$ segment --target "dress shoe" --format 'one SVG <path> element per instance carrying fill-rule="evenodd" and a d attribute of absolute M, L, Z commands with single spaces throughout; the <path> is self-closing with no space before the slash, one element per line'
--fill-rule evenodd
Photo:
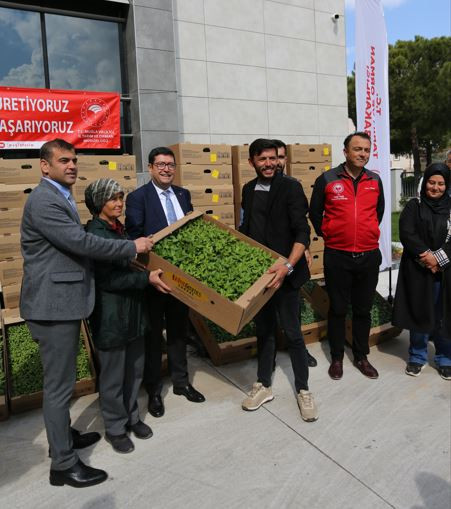
<path fill-rule="evenodd" d="M 343 361 L 341 360 L 332 360 L 328 372 L 329 375 L 332 379 L 337 380 L 341 379 L 343 375 Z"/>
<path fill-rule="evenodd" d="M 73 445 L 73 449 L 82 449 L 90 446 L 99 441 L 101 437 L 100 433 L 94 432 L 89 432 L 82 435 L 79 431 L 71 427 L 70 430 L 71 430 Z M 51 457 L 50 447 L 48 451 L 48 456 Z"/>
<path fill-rule="evenodd" d="M 92 486 L 104 482 L 108 476 L 105 471 L 87 466 L 80 459 L 73 466 L 68 469 L 60 471 L 56 470 L 50 470 L 50 475 L 49 480 L 51 485 L 56 486 L 60 486 L 67 485 L 79 488 Z"/>
<path fill-rule="evenodd" d="M 152 437 L 153 435 L 152 429 L 146 424 L 140 420 L 138 422 L 132 425 L 129 425 L 128 428 L 134 434 L 136 438 L 143 439 L 148 439 Z"/>
<path fill-rule="evenodd" d="M 308 366 L 311 367 L 316 367 L 317 365 L 317 360 L 308 352 L 307 351 Z"/>
<path fill-rule="evenodd" d="M 148 410 L 151 415 L 157 418 L 162 417 L 165 412 L 165 408 L 161 397 L 158 393 L 158 395 L 150 395 L 148 401 Z"/>
<path fill-rule="evenodd" d="M 203 402 L 205 401 L 205 397 L 199 392 L 193 388 L 194 387 L 190 384 L 189 384 L 184 387 L 173 387 L 173 393 L 177 395 L 182 395 L 186 397 L 189 401 L 198 403 Z"/>
<path fill-rule="evenodd" d="M 99 441 L 101 437 L 100 433 L 94 432 L 90 432 L 82 434 L 77 430 L 71 427 L 72 438 L 73 442 L 73 449 L 82 449 L 90 446 Z"/>
<path fill-rule="evenodd" d="M 130 453 L 134 451 L 134 445 L 130 438 L 125 433 L 120 435 L 111 435 L 105 432 L 105 440 L 110 443 L 115 451 L 121 454 L 125 454 Z"/>
<path fill-rule="evenodd" d="M 354 366 L 358 368 L 363 375 L 371 379 L 377 379 L 379 375 L 378 374 L 377 370 L 370 364 L 368 360 L 364 358 L 359 360 L 354 360 Z"/>

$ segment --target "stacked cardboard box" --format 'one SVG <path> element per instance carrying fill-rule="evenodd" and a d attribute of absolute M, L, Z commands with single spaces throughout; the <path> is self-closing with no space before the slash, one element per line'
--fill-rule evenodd
<path fill-rule="evenodd" d="M 81 221 L 84 225 L 92 217 L 85 204 L 85 188 L 92 182 L 101 178 L 112 178 L 118 182 L 124 190 L 125 194 L 136 189 L 137 185 L 136 172 L 136 160 L 135 156 L 125 155 L 117 156 L 106 155 L 102 156 L 80 156 L 78 159 L 78 178 L 76 183 L 72 186 L 72 190 L 77 206 Z M 124 223 L 124 217 L 119 218 Z"/>
<path fill-rule="evenodd" d="M 22 277 L 22 268 L 23 262 L 20 247 L 20 229 L 23 207 L 32 189 L 37 186 L 41 177 L 39 159 L 23 160 L 12 160 L 0 159 L 0 280 L 4 307 L 10 309 L 16 309 L 19 305 L 20 286 Z"/>
<path fill-rule="evenodd" d="M 315 181 L 320 174 L 330 169 L 332 160 L 331 145 L 327 144 L 308 145 L 306 144 L 294 144 L 288 146 L 287 154 L 288 158 L 287 163 L 287 174 L 299 180 L 302 185 L 308 201 L 310 201 Z M 311 238 L 310 251 L 313 259 L 313 263 L 310 271 L 312 275 L 323 274 L 323 256 L 324 246 L 322 238 L 317 236 L 311 223 Z"/>
<path fill-rule="evenodd" d="M 32 189 L 37 186 L 42 176 L 39 159 L 0 159 L 0 280 L 3 297 L 3 304 L 6 309 L 18 309 L 19 303 L 23 261 L 21 256 L 20 243 L 20 226 L 24 205 Z M 77 204 L 82 223 L 86 222 L 91 216 L 84 203 L 84 191 L 89 183 L 99 178 L 112 177 L 120 183 L 126 192 L 136 188 L 136 164 L 134 156 L 79 156 L 78 169 L 78 179 L 72 190 Z"/>
<path fill-rule="evenodd" d="M 234 225 L 234 197 L 232 181 L 232 159 L 230 146 L 220 144 L 206 145 L 186 143 L 179 143 L 170 147 L 175 155 L 177 166 L 174 183 L 189 190 L 194 210 L 210 215 L 215 219 L 229 225 Z"/>
<path fill-rule="evenodd" d="M 238 227 L 240 222 L 241 202 L 242 189 L 245 184 L 256 177 L 256 173 L 253 167 L 249 163 L 249 145 L 240 145 L 232 146 L 232 158 L 233 178 L 235 209 L 236 227 Z"/>

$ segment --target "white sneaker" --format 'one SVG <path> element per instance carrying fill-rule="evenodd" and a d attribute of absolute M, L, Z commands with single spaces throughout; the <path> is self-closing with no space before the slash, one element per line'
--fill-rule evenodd
<path fill-rule="evenodd" d="M 265 403 L 270 401 L 274 399 L 271 387 L 265 387 L 260 382 L 256 382 L 246 398 L 242 401 L 242 408 L 248 411 L 252 411 L 256 410 Z"/>
<path fill-rule="evenodd" d="M 297 400 L 301 415 L 302 419 L 307 422 L 316 421 L 318 418 L 318 411 L 312 394 L 308 391 L 304 390 L 300 390 L 297 396 Z"/>

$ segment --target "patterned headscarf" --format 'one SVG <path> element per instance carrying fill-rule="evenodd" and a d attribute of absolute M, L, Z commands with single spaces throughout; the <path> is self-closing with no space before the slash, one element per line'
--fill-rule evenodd
<path fill-rule="evenodd" d="M 85 202 L 87 207 L 93 216 L 98 216 L 102 210 L 106 202 L 119 193 L 124 193 L 124 192 L 119 183 L 112 179 L 108 178 L 102 178 L 91 183 L 85 190 Z"/>

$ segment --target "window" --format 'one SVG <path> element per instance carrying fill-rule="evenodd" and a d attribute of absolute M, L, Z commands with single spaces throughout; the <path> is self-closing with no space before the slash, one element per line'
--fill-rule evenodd
<path fill-rule="evenodd" d="M 49 14 L 45 14 L 50 88 L 60 89 L 91 90 L 122 92 L 120 57 L 119 50 L 119 33 L 117 23 Z"/>
<path fill-rule="evenodd" d="M 39 13 L 5 8 L 0 8 L 0 44 L 2 55 L 0 62 L 0 86 L 33 87 L 40 88 L 45 86 L 45 77 L 44 72 L 40 17 Z"/>
<path fill-rule="evenodd" d="M 125 11 L 115 11 L 114 15 L 122 12 L 121 17 L 107 18 L 102 14 L 105 8 L 93 0 L 91 7 L 92 14 L 80 13 L 80 17 L 67 11 L 59 13 L 54 7 L 56 3 L 50 3 L 51 13 L 46 11 L 46 7 L 28 6 L 22 9 L 0 7 L 0 44 L 2 55 L 0 59 L 0 86 L 4 86 L 117 92 L 121 94 L 128 94 L 123 65 L 124 60 L 122 38 L 123 25 L 121 20 L 125 19 Z M 126 98 L 121 103 L 121 152 L 132 153 L 132 145 L 130 131 L 130 102 Z M 15 153 L 8 151 L 7 157 L 32 157 L 33 154 Z M 75 1 L 63 4 L 67 8 L 77 5 Z"/>

